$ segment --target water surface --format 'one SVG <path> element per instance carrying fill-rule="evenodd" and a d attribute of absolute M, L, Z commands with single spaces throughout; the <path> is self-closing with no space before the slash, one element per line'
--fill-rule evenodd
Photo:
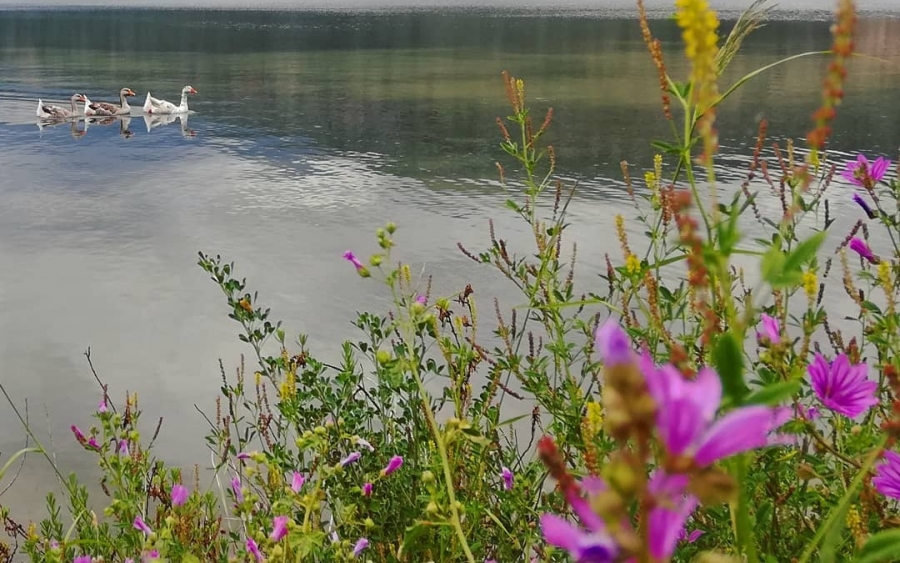
<path fill-rule="evenodd" d="M 0 376 L 15 398 L 28 398 L 34 425 L 52 430 L 54 448 L 64 454 L 76 451 L 66 429 L 74 422 L 86 425 L 99 397 L 81 353 L 91 345 L 96 367 L 115 393 L 138 391 L 148 420 L 164 416 L 160 453 L 176 463 L 206 462 L 199 444 L 205 428 L 193 405 L 210 410 L 218 379 L 218 358 L 233 367 L 243 351 L 220 294 L 195 265 L 197 250 L 219 252 L 233 260 L 292 332 L 310 333 L 311 347 L 326 359 L 336 356 L 338 341 L 356 336 L 349 322 L 357 309 L 385 310 L 385 294 L 375 282 L 359 280 L 340 256 L 348 247 L 363 255 L 375 251 L 374 232 L 386 220 L 398 222 L 398 255 L 435 275 L 437 292 L 453 293 L 471 281 L 485 305 L 494 294 L 517 305 L 509 284 L 459 255 L 457 241 L 476 249 L 486 246 L 487 218 L 495 217 L 498 231 L 523 244 L 525 230 L 504 212 L 494 162 L 505 162 L 494 118 L 508 114 L 499 73 L 505 69 L 525 79 L 536 112 L 555 108 L 550 140 L 556 146 L 561 174 L 580 185 L 572 210 L 585 290 L 594 288 L 604 252 L 617 252 L 610 224 L 615 213 L 631 214 L 618 165 L 628 159 L 635 179 L 653 162 L 649 139 L 665 135 L 655 73 L 627 4 L 610 4 L 614 10 L 544 10 L 539 13 L 486 10 L 311 10 L 271 11 L 226 10 L 89 9 L 0 11 L 0 300 Z M 875 0 L 860 25 L 859 48 L 884 60 L 853 63 L 832 146 L 839 155 L 857 151 L 895 156 L 900 138 L 900 115 L 893 109 L 900 84 L 900 22 Z M 817 100 L 824 60 L 810 58 L 773 70 L 734 95 L 721 110 L 721 189 L 731 191 L 743 178 L 760 118 L 769 120 L 772 139 L 803 138 Z M 185 83 L 198 89 L 189 118 L 152 128 L 136 113 L 130 122 L 37 128 L 33 117 L 37 98 L 59 102 L 77 91 L 108 101 L 124 85 L 140 93 L 176 100 Z M 727 81 L 789 54 L 828 48 L 827 5 L 811 3 L 811 12 L 786 12 L 751 38 L 728 72 Z M 45 466 L 35 459 L 16 491 L 20 502 L 47 489 Z M 685 67 L 676 55 L 678 32 L 669 21 L 656 20 L 653 29 L 664 41 L 673 74 L 684 76 Z M 5 454 L 20 445 L 21 434 L 7 409 L 0 408 L 0 450 Z M 833 204 L 843 225 L 856 221 L 860 212 L 837 191 Z M 94 461 L 82 453 L 61 457 L 62 468 L 88 471 Z M 776 199 L 763 210 L 778 214 Z"/>

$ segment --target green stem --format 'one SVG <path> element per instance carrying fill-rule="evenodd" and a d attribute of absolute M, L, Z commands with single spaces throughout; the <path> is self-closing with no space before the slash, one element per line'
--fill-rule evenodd
<path fill-rule="evenodd" d="M 833 527 L 839 518 L 847 509 L 855 497 L 862 482 L 874 464 L 878 460 L 887 441 L 887 436 L 884 436 L 868 456 L 857 474 L 838 503 L 832 509 L 826 521 L 817 531 L 813 539 L 807 546 L 797 563 L 807 563 L 810 559 L 819 544 Z"/>

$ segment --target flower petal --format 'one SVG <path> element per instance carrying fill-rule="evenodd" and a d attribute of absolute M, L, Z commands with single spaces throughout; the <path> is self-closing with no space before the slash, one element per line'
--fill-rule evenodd
<path fill-rule="evenodd" d="M 695 462 L 701 466 L 707 466 L 716 461 L 747 450 L 765 447 L 770 444 L 770 433 L 785 422 L 785 414 L 789 419 L 791 414 L 789 409 L 775 409 L 765 406 L 748 406 L 735 409 L 724 416 L 709 427 L 694 455 Z"/>

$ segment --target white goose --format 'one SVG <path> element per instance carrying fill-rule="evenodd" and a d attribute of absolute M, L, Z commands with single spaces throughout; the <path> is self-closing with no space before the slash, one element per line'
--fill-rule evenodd
<path fill-rule="evenodd" d="M 188 94 L 197 94 L 197 92 L 192 86 L 188 85 L 182 89 L 181 104 L 177 106 L 170 102 L 152 97 L 149 91 L 148 91 L 143 109 L 144 112 L 150 114 L 164 115 L 177 114 L 183 114 L 188 112 Z"/>
<path fill-rule="evenodd" d="M 76 102 L 87 102 L 84 95 L 76 93 L 70 98 L 71 104 L 71 109 L 60 106 L 49 104 L 44 104 L 39 98 L 36 114 L 39 119 L 67 119 L 77 116 Z"/>

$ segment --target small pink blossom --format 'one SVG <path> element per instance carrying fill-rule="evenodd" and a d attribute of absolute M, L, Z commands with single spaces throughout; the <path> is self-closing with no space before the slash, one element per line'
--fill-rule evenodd
<path fill-rule="evenodd" d="M 130 455 L 129 451 L 128 442 L 127 440 L 121 440 L 120 442 L 119 440 L 118 450 L 119 454 L 126 456 Z"/>
<path fill-rule="evenodd" d="M 273 531 L 270 536 L 271 541 L 277 542 L 284 538 L 287 534 L 287 525 L 289 518 L 288 516 L 276 516 L 273 521 Z"/>
<path fill-rule="evenodd" d="M 871 407 L 879 403 L 877 395 L 878 383 L 867 378 L 868 366 L 864 363 L 851 365 L 847 354 L 841 354 L 831 363 L 827 362 L 821 354 L 816 353 L 814 360 L 807 368 L 813 389 L 817 397 L 827 408 L 851 418 L 856 418 L 865 412 Z"/>
<path fill-rule="evenodd" d="M 874 254 L 868 244 L 863 240 L 857 237 L 851 239 L 849 245 L 850 249 L 857 253 L 864 259 L 871 264 L 877 264 L 881 261 Z"/>
<path fill-rule="evenodd" d="M 70 429 L 73 433 L 77 441 L 83 445 L 86 443 L 86 439 L 84 435 L 80 429 L 75 425 L 71 425 Z"/>
<path fill-rule="evenodd" d="M 763 313 L 761 316 L 760 330 L 758 330 L 756 334 L 758 342 L 763 343 L 769 342 L 769 344 L 776 345 L 780 343 L 780 325 L 777 319 Z"/>
<path fill-rule="evenodd" d="M 387 476 L 393 473 L 403 465 L 403 457 L 398 455 L 392 457 L 387 465 L 382 471 L 382 475 Z"/>
<path fill-rule="evenodd" d="M 883 179 L 891 161 L 881 157 L 877 158 L 874 162 L 870 162 L 864 155 L 859 154 L 856 161 L 848 162 L 845 169 L 840 173 L 844 178 L 854 185 L 870 189 L 874 187 L 876 183 Z"/>
<path fill-rule="evenodd" d="M 244 500 L 241 483 L 239 477 L 234 476 L 231 481 L 231 488 L 237 502 L 241 504 Z"/>
<path fill-rule="evenodd" d="M 368 441 L 360 437 L 356 437 L 356 444 L 370 451 L 370 452 L 374 452 L 375 449 L 373 445 Z"/>
<path fill-rule="evenodd" d="M 339 462 L 341 466 L 346 466 L 354 463 L 359 460 L 361 456 L 360 452 L 353 452 Z"/>
<path fill-rule="evenodd" d="M 104 396 L 99 404 L 98 409 L 98 413 L 102 414 L 107 412 L 107 406 L 106 397 Z"/>
<path fill-rule="evenodd" d="M 88 440 L 87 444 L 89 447 L 100 450 L 100 447 L 95 437 L 93 436 Z"/>
<path fill-rule="evenodd" d="M 258 547 L 258 545 L 252 538 L 248 538 L 246 542 L 247 549 L 255 558 L 258 562 L 262 562 L 264 558 Z"/>
<path fill-rule="evenodd" d="M 352 251 L 348 250 L 342 255 L 347 261 L 351 262 L 356 269 L 358 273 L 361 277 L 369 277 L 370 275 L 369 271 L 355 255 Z"/>
<path fill-rule="evenodd" d="M 291 488 L 293 492 L 298 493 L 302 487 L 305 482 L 305 477 L 300 473 L 295 471 L 292 475 L 292 479 Z"/>
<path fill-rule="evenodd" d="M 188 492 L 186 488 L 179 484 L 177 484 L 172 487 L 171 494 L 171 502 L 172 506 L 179 506 L 183 505 L 186 501 L 188 497 Z"/>
<path fill-rule="evenodd" d="M 514 480 L 514 476 L 511 470 L 507 467 L 503 467 L 501 471 L 501 476 L 504 485 L 504 489 L 508 491 L 513 489 Z"/>
<path fill-rule="evenodd" d="M 361 552 L 367 548 L 369 544 L 369 540 L 366 538 L 360 538 L 356 543 L 353 549 L 353 557 L 358 557 L 361 553 Z"/>
<path fill-rule="evenodd" d="M 152 534 L 152 530 L 143 520 L 140 515 L 139 515 L 134 518 L 133 525 L 134 528 L 141 531 L 145 534 L 148 535 Z"/>
<path fill-rule="evenodd" d="M 366 482 L 362 487 L 362 492 L 363 496 L 368 497 L 370 497 L 372 493 L 373 488 L 373 484 L 370 482 Z"/>
<path fill-rule="evenodd" d="M 92 559 L 90 555 L 81 555 L 83 556 L 79 556 L 74 559 L 73 563 L 92 563 Z"/>

